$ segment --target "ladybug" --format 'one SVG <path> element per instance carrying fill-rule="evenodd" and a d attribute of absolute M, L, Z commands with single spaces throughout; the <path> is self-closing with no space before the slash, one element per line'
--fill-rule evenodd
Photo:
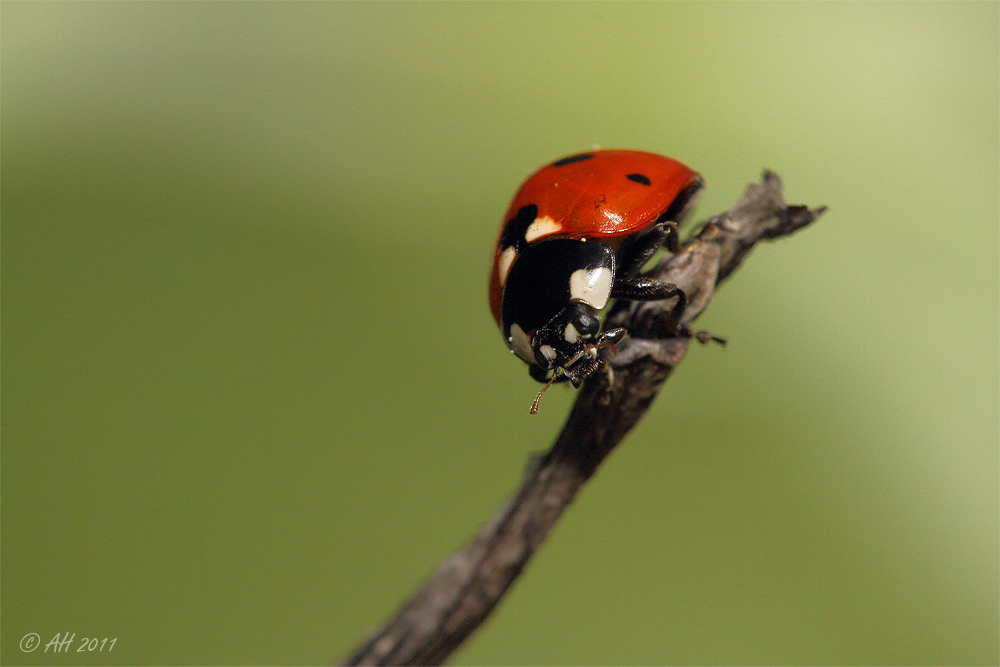
<path fill-rule="evenodd" d="M 679 297 L 667 331 L 680 330 L 679 320 L 687 299 L 677 286 L 638 276 L 642 267 L 662 245 L 674 253 L 680 248 L 677 225 L 705 186 L 702 177 L 684 164 L 665 156 L 633 150 L 596 150 L 563 157 L 537 170 L 519 188 L 505 216 L 495 250 L 489 293 L 491 311 L 510 350 L 528 364 L 531 377 L 547 385 L 568 380 L 576 387 L 603 365 L 598 350 L 619 343 L 627 333 L 622 327 L 601 332 L 601 312 L 610 299 L 657 300 Z"/>

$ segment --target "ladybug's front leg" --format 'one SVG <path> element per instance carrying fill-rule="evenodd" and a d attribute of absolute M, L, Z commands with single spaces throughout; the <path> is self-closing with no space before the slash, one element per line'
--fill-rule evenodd
<path fill-rule="evenodd" d="M 727 340 L 704 331 L 693 331 L 688 327 L 680 322 L 687 304 L 687 296 L 680 288 L 673 284 L 642 277 L 617 280 L 612 289 L 611 295 L 616 298 L 647 301 L 663 300 L 677 297 L 677 302 L 670 312 L 670 316 L 665 325 L 665 330 L 669 336 L 676 336 L 686 338 L 694 338 L 703 344 L 713 341 L 725 346 Z"/>
<path fill-rule="evenodd" d="M 617 279 L 612 288 L 611 297 L 632 300 L 652 301 L 665 300 L 676 296 L 677 302 L 670 312 L 670 317 L 666 323 L 666 331 L 672 335 L 680 330 L 680 322 L 687 304 L 687 298 L 684 292 L 674 284 L 642 277 Z"/>

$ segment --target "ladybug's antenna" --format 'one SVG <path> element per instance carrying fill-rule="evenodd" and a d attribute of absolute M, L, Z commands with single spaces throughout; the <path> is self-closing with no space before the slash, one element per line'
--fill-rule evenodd
<path fill-rule="evenodd" d="M 561 372 L 561 368 L 556 370 L 548 381 L 538 393 L 535 398 L 529 411 L 529 415 L 536 415 L 538 411 L 539 403 L 544 393 L 554 382 Z"/>

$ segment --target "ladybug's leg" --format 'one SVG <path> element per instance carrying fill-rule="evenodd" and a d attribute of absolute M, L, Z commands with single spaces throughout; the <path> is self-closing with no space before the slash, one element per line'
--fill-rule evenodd
<path fill-rule="evenodd" d="M 618 275 L 629 277 L 637 275 L 646 263 L 660 247 L 665 246 L 673 253 L 680 251 L 680 244 L 676 224 L 672 222 L 657 223 L 641 236 L 630 241 L 628 245 L 623 248 L 619 259 L 620 265 L 617 271 Z"/>
<path fill-rule="evenodd" d="M 678 254 L 681 250 L 680 237 L 676 223 L 670 222 L 668 223 L 661 223 L 667 225 L 667 236 L 664 243 L 668 251 L 672 254 Z"/>
<path fill-rule="evenodd" d="M 677 333 L 678 336 L 689 339 L 694 338 L 703 344 L 713 341 L 722 346 L 725 347 L 728 342 L 726 338 L 713 335 L 706 331 L 694 331 L 682 324 L 678 326 Z"/>
<path fill-rule="evenodd" d="M 668 299 L 676 296 L 678 300 L 676 305 L 671 309 L 670 318 L 665 324 L 665 330 L 672 336 L 677 336 L 690 339 L 694 338 L 703 344 L 713 341 L 723 346 L 727 343 L 727 339 L 710 334 L 705 331 L 693 331 L 686 325 L 679 323 L 687 304 L 687 298 L 685 293 L 675 285 L 641 277 L 640 278 L 624 279 L 616 282 L 612 290 L 612 297 L 647 301 Z"/>
<path fill-rule="evenodd" d="M 671 311 L 669 320 L 665 324 L 666 331 L 673 333 L 680 330 L 680 320 L 687 305 L 687 298 L 684 292 L 674 284 L 642 277 L 617 279 L 612 288 L 611 297 L 633 300 L 652 301 L 662 300 L 677 297 L 677 302 Z"/>
<path fill-rule="evenodd" d="M 632 300 L 652 301 L 669 299 L 677 296 L 686 307 L 686 296 L 680 288 L 673 284 L 643 277 L 617 279 L 614 283 L 611 292 L 611 297 Z"/>

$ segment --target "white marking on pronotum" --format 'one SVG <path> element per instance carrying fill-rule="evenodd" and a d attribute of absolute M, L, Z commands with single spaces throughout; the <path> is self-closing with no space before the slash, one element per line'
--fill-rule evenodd
<path fill-rule="evenodd" d="M 500 287 L 504 285 L 511 267 L 516 255 L 516 249 L 512 246 L 503 250 L 498 260 L 498 265 L 499 281 Z"/>
<path fill-rule="evenodd" d="M 610 296 L 612 284 L 612 270 L 607 267 L 600 267 L 596 269 L 579 269 L 573 272 L 570 277 L 570 295 L 572 299 L 585 303 L 599 310 L 605 306 Z"/>
<path fill-rule="evenodd" d="M 571 344 L 576 343 L 580 339 L 580 335 L 578 331 L 572 323 L 568 323 L 565 328 L 564 333 L 564 338 L 567 342 Z"/>
<path fill-rule="evenodd" d="M 525 240 L 529 243 L 542 236 L 558 232 L 562 229 L 561 225 L 550 217 L 546 216 L 539 216 L 529 225 L 525 233 Z"/>
<path fill-rule="evenodd" d="M 527 335 L 519 325 L 513 324 L 510 329 L 510 336 L 508 340 L 512 350 L 524 361 L 530 364 L 535 363 L 534 355 L 531 348 L 530 341 Z"/>

